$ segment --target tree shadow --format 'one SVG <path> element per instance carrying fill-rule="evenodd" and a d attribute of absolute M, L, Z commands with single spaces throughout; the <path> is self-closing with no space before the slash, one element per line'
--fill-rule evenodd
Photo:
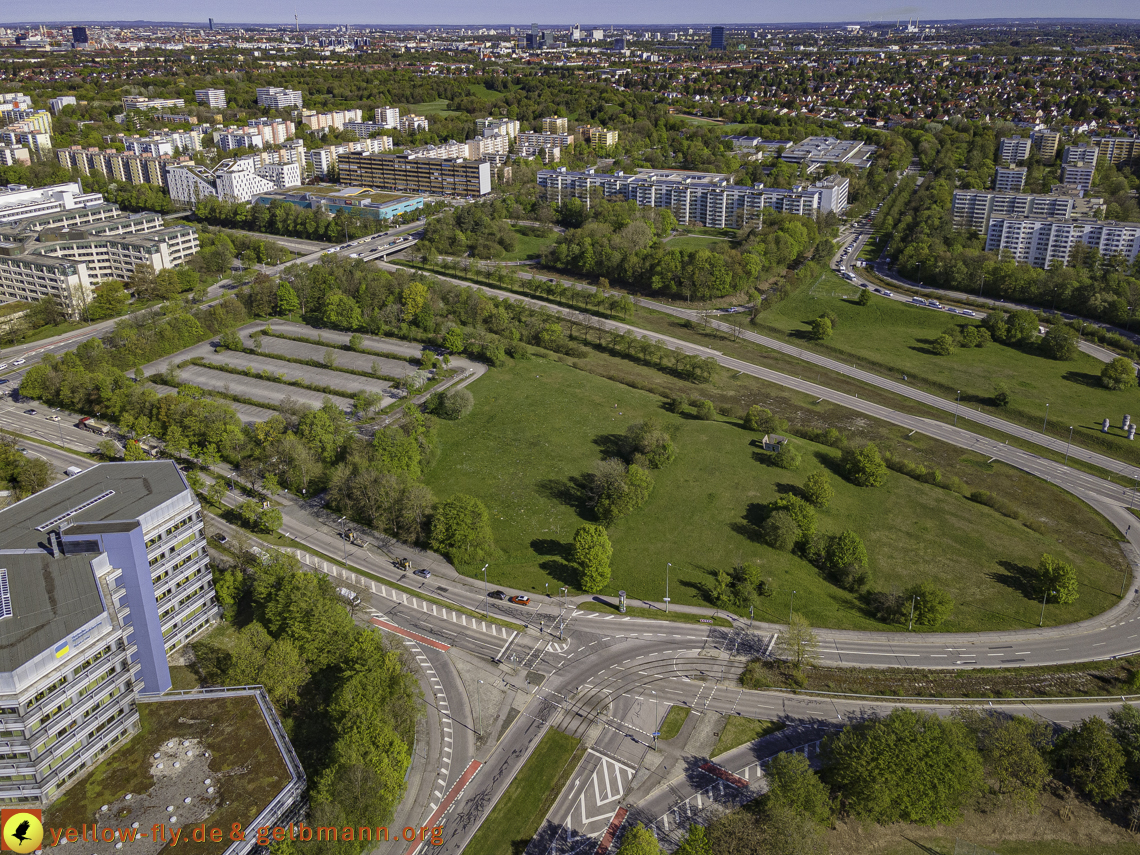
<path fill-rule="evenodd" d="M 775 484 L 775 490 L 778 495 L 789 495 L 802 496 L 802 489 L 800 486 L 789 483 L 779 482 Z"/>
<path fill-rule="evenodd" d="M 563 560 L 557 559 L 550 559 L 539 563 L 539 568 L 559 583 L 575 589 L 579 582 L 579 571 L 577 567 Z"/>
<path fill-rule="evenodd" d="M 1065 372 L 1062 378 L 1065 381 L 1091 388 L 1104 388 L 1098 375 L 1091 374 L 1074 370 Z"/>
<path fill-rule="evenodd" d="M 603 434 L 595 437 L 593 440 L 594 445 L 600 449 L 603 459 L 616 458 L 625 458 L 628 447 L 625 436 L 621 434 Z"/>
<path fill-rule="evenodd" d="M 1006 560 L 998 560 L 998 564 L 1005 572 L 994 572 L 987 574 L 987 578 L 1020 593 L 1028 599 L 1036 599 L 1036 594 L 1032 584 L 1032 579 L 1036 568 Z"/>
<path fill-rule="evenodd" d="M 587 475 L 572 476 L 566 480 L 556 479 L 544 479 L 535 484 L 540 493 L 573 509 L 581 519 L 592 520 L 594 516 L 589 504 L 590 500 L 589 488 L 591 484 L 591 476 Z"/>
<path fill-rule="evenodd" d="M 529 544 L 531 548 L 537 555 L 560 558 L 568 561 L 572 555 L 574 545 L 550 538 L 535 538 Z"/>
<path fill-rule="evenodd" d="M 923 355 L 936 356 L 940 355 L 933 349 L 934 339 L 916 339 L 917 345 L 912 345 L 908 346 L 909 349 Z"/>

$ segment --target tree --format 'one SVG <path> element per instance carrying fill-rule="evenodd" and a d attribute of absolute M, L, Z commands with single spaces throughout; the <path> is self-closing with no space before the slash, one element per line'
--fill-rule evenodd
<path fill-rule="evenodd" d="M 630 455 L 636 459 L 640 454 L 651 469 L 661 469 L 675 458 L 676 450 L 672 440 L 657 420 L 652 417 L 643 422 L 632 425 L 627 429 L 626 440 Z"/>
<path fill-rule="evenodd" d="M 1094 802 L 1100 803 L 1114 799 L 1126 789 L 1128 782 L 1125 772 L 1126 756 L 1108 724 L 1100 718 L 1093 717 L 1082 721 L 1077 727 L 1067 731 L 1058 739 L 1054 749 L 1060 767 L 1065 770 L 1074 787 Z"/>
<path fill-rule="evenodd" d="M 1068 361 L 1074 359 L 1079 352 L 1078 333 L 1065 324 L 1057 323 L 1049 328 L 1041 342 L 1041 348 L 1050 358 L 1061 361 Z"/>
<path fill-rule="evenodd" d="M 1112 734 L 1120 746 L 1125 756 L 1126 768 L 1134 783 L 1140 780 L 1140 709 L 1129 703 L 1125 703 L 1115 710 L 1109 712 L 1109 718 Z"/>
<path fill-rule="evenodd" d="M 865 307 L 869 305 L 872 300 L 872 293 L 870 288 L 863 288 L 860 292 L 857 302 L 861 307 Z"/>
<path fill-rule="evenodd" d="M 779 421 L 769 410 L 758 405 L 752 405 L 747 412 L 744 422 L 744 427 L 748 430 L 767 433 L 781 429 Z"/>
<path fill-rule="evenodd" d="M 794 810 L 781 802 L 772 802 L 765 807 L 763 818 L 763 848 L 742 849 L 742 852 L 763 852 L 767 855 L 825 855 L 829 852 L 824 835 L 824 830 L 815 819 L 804 813 Z"/>
<path fill-rule="evenodd" d="M 474 404 L 474 399 L 470 391 L 466 389 L 456 389 L 433 395 L 429 400 L 427 406 L 428 411 L 442 418 L 450 420 L 458 420 L 466 416 L 472 411 Z"/>
<path fill-rule="evenodd" d="M 795 812 L 809 816 L 817 823 L 824 823 L 829 819 L 831 811 L 829 789 L 814 772 L 805 756 L 789 752 L 778 754 L 770 760 L 764 773 L 769 785 L 765 808 L 779 802 Z"/>
<path fill-rule="evenodd" d="M 953 338 L 949 335 L 944 333 L 938 336 L 934 341 L 932 348 L 933 352 L 937 355 L 944 356 L 948 356 L 952 354 L 955 348 L 955 344 Z"/>
<path fill-rule="evenodd" d="M 904 597 L 914 602 L 914 622 L 919 625 L 928 626 L 937 626 L 943 622 L 953 610 L 954 602 L 946 592 L 930 581 L 924 581 L 908 588 L 905 592 Z"/>
<path fill-rule="evenodd" d="M 768 506 L 774 511 L 782 510 L 787 512 L 795 522 L 800 532 L 800 542 L 806 544 L 811 540 L 816 530 L 817 520 L 815 510 L 808 502 L 796 495 L 787 494 L 781 496 Z"/>
<path fill-rule="evenodd" d="M 822 509 L 827 507 L 834 495 L 834 491 L 830 478 L 825 471 L 817 471 L 807 478 L 802 488 L 803 497 L 815 507 Z"/>
<path fill-rule="evenodd" d="M 869 443 L 857 451 L 848 449 L 843 453 L 841 462 L 844 470 L 845 477 L 853 484 L 864 487 L 875 487 L 880 486 L 886 482 L 887 474 L 887 467 L 874 443 Z"/>
<path fill-rule="evenodd" d="M 628 829 L 622 838 L 621 844 L 616 855 L 659 855 L 661 849 L 656 837 L 642 825 L 639 824 Z"/>
<path fill-rule="evenodd" d="M 793 471 L 799 468 L 803 459 L 797 450 L 791 446 L 791 442 L 783 442 L 778 451 L 773 454 L 771 458 L 772 463 L 779 468 L 789 471 Z"/>
<path fill-rule="evenodd" d="M 715 419 L 716 413 L 715 407 L 711 401 L 706 399 L 699 399 L 693 403 L 694 413 L 700 420 L 710 421 Z"/>
<path fill-rule="evenodd" d="M 870 583 L 867 553 L 860 537 L 852 530 L 845 531 L 828 539 L 823 554 L 821 564 L 837 584 L 849 591 L 860 591 Z"/>
<path fill-rule="evenodd" d="M 713 855 L 712 847 L 707 834 L 705 827 L 699 823 L 695 822 L 690 824 L 686 833 L 679 846 L 675 851 L 674 855 Z"/>
<path fill-rule="evenodd" d="M 87 313 L 89 320 L 96 321 L 119 316 L 126 311 L 130 298 L 121 281 L 115 280 L 107 280 L 95 289 L 95 296 L 88 306 Z"/>
<path fill-rule="evenodd" d="M 259 669 L 257 682 L 264 686 L 275 707 L 282 709 L 292 706 L 299 698 L 300 691 L 309 678 L 309 670 L 297 647 L 287 638 L 282 637 L 275 640 L 265 653 Z"/>
<path fill-rule="evenodd" d="M 108 439 L 103 439 L 97 445 L 97 451 L 107 460 L 114 460 L 118 459 L 119 453 L 119 449 L 115 442 Z"/>
<path fill-rule="evenodd" d="M 1123 390 L 1137 387 L 1137 378 L 1136 369 L 1131 360 L 1125 357 L 1117 357 L 1105 365 L 1101 372 L 1101 384 L 1105 387 L 1112 390 Z"/>
<path fill-rule="evenodd" d="M 829 318 L 821 316 L 811 321 L 810 332 L 810 338 L 817 341 L 823 341 L 829 338 L 833 333 L 833 325 Z"/>
<path fill-rule="evenodd" d="M 800 528 L 789 512 L 785 510 L 778 510 L 769 515 L 760 528 L 760 535 L 764 543 L 775 549 L 786 552 L 790 552 L 800 540 L 801 536 Z"/>
<path fill-rule="evenodd" d="M 457 326 L 452 326 L 447 332 L 444 337 L 443 344 L 444 348 L 454 353 L 461 353 L 465 346 L 463 330 Z"/>
<path fill-rule="evenodd" d="M 792 664 L 798 672 L 806 666 L 813 666 L 818 661 L 818 637 L 811 628 L 809 622 L 800 613 L 792 613 L 789 626 L 777 639 L 777 649 L 780 656 Z"/>
<path fill-rule="evenodd" d="M 1051 728 L 1044 722 L 1021 716 L 1007 716 L 994 711 L 975 708 L 964 708 L 955 712 L 955 717 L 973 733 L 989 776 L 997 782 L 999 792 L 1022 804 L 1033 805 L 1050 775 L 1043 752 L 1048 749 L 1051 739 Z"/>
<path fill-rule="evenodd" d="M 344 330 L 351 330 L 360 327 L 362 323 L 362 318 L 359 306 L 352 298 L 339 292 L 335 292 L 326 298 L 324 307 L 321 317 L 324 324 L 331 327 Z"/>
<path fill-rule="evenodd" d="M 578 528 L 574 535 L 573 548 L 573 562 L 579 569 L 579 588 L 588 593 L 598 593 L 608 585 L 611 577 L 610 563 L 613 551 L 607 532 L 603 526 L 587 524 Z"/>
<path fill-rule="evenodd" d="M 890 715 L 847 727 L 838 735 L 825 741 L 824 753 L 829 763 L 827 775 L 855 816 L 882 824 L 905 822 L 928 825 L 953 822 L 959 815 L 961 806 L 979 790 L 983 780 L 983 766 L 972 735 L 960 721 L 908 709 L 896 709 Z"/>
<path fill-rule="evenodd" d="M 1079 595 L 1079 587 L 1075 567 L 1049 554 L 1043 554 L 1034 578 L 1035 588 L 1035 596 L 1044 599 L 1048 594 L 1048 599 L 1056 604 L 1066 605 L 1075 602 Z"/>
<path fill-rule="evenodd" d="M 1009 406 L 1012 402 L 1012 396 L 1007 386 L 1003 383 L 994 383 L 994 390 L 993 401 L 996 406 L 1004 408 Z"/>
<path fill-rule="evenodd" d="M 488 511 L 479 499 L 463 494 L 458 494 L 437 504 L 431 526 L 431 548 L 447 556 L 455 563 L 471 563 L 488 560 L 492 555 L 495 549 Z"/>
<path fill-rule="evenodd" d="M 291 284 L 285 280 L 281 280 L 277 289 L 277 312 L 282 315 L 288 316 L 297 314 L 300 309 L 300 302 L 298 297 Z"/>
<path fill-rule="evenodd" d="M 125 446 L 124 461 L 142 461 L 150 458 L 138 442 L 134 440 L 129 440 Z"/>

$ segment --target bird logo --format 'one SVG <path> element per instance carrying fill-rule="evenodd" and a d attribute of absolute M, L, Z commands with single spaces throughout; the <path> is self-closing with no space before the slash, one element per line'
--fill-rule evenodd
<path fill-rule="evenodd" d="M 42 814 L 40 810 L 24 809 L 5 809 L 0 814 L 0 850 L 14 852 L 20 855 L 27 855 L 41 848 L 43 837 Z"/>

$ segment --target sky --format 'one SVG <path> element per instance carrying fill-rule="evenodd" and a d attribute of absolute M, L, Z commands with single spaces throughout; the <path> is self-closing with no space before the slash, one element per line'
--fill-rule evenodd
<path fill-rule="evenodd" d="M 943 0 L 936 2 L 891 3 L 880 0 L 802 0 L 796 3 L 748 0 L 584 0 L 435 0 L 429 3 L 381 2 L 374 0 L 323 0 L 319 3 L 273 0 L 90 0 L 45 0 L 32 4 L 10 4 L 0 20 L 54 22 L 132 20 L 165 21 L 203 21 L 253 23 L 291 23 L 296 12 L 302 24 L 457 24 L 480 25 L 503 24 L 628 24 L 841 22 L 875 22 L 899 19 L 1054 18 L 1123 18 L 1140 20 L 1140 5 L 1134 0 L 1098 0 L 1077 4 L 1067 0 Z M 14 16 L 36 14 L 35 19 Z"/>

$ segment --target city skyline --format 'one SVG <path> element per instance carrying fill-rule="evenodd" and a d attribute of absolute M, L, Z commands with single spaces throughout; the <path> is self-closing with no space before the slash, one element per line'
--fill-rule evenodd
<path fill-rule="evenodd" d="M 303 26 L 349 24 L 388 26 L 497 26 L 537 22 L 552 26 L 569 25 L 578 21 L 601 25 L 630 26 L 738 24 L 888 23 L 892 21 L 959 21 L 1072 20 L 1140 20 L 1135 4 L 1122 0 L 1109 0 L 1092 5 L 1081 17 L 1072 17 L 1072 5 L 1055 0 L 1011 0 L 997 7 L 982 0 L 955 0 L 949 3 L 925 2 L 899 5 L 877 2 L 839 3 L 832 0 L 820 0 L 792 7 L 773 3 L 756 4 L 747 9 L 726 0 L 714 0 L 701 6 L 701 19 L 694 19 L 693 5 L 675 0 L 652 2 L 637 0 L 618 4 L 596 0 L 581 0 L 573 5 L 505 0 L 443 3 L 417 13 L 421 16 L 411 20 L 405 11 L 361 13 L 360 5 L 338 0 L 322 4 L 319 18 L 302 7 L 282 10 L 282 5 L 261 0 L 234 5 L 208 0 L 178 5 L 178 20 L 165 21 L 155 15 L 153 5 L 130 0 L 109 0 L 98 5 L 99 17 L 92 17 L 92 7 L 79 0 L 54 0 L 41 5 L 43 16 L 34 23 L 94 22 L 191 24 L 213 18 L 216 24 L 292 24 L 295 11 Z M 30 19 L 2 22 L 6 25 L 30 23 Z"/>

